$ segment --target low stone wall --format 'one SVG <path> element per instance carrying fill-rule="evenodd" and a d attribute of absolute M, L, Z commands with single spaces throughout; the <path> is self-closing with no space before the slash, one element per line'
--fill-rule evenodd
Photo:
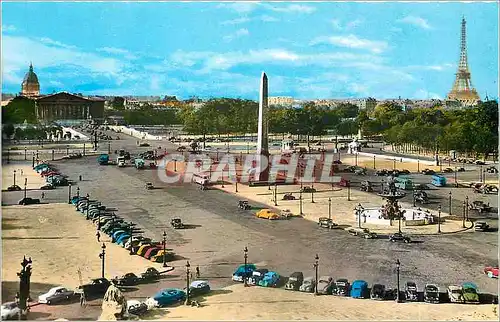
<path fill-rule="evenodd" d="M 428 222 L 424 219 L 420 220 L 406 220 L 405 222 L 405 226 L 420 226 L 428 224 Z"/>
<path fill-rule="evenodd" d="M 403 209 L 405 212 L 403 216 L 403 221 L 405 221 L 407 226 L 423 225 L 436 223 L 437 219 L 435 215 L 431 214 L 429 210 L 423 210 L 420 208 L 415 209 L 411 208 Z M 381 225 L 391 225 L 390 220 L 384 219 L 382 216 L 382 208 L 365 208 L 361 213 L 361 222 L 365 223 Z M 354 216 L 357 223 L 358 220 L 356 212 L 354 212 Z M 441 222 L 445 222 L 443 218 L 441 218 Z"/>
<path fill-rule="evenodd" d="M 383 159 L 392 160 L 396 159 L 397 161 L 404 162 L 419 162 L 423 165 L 427 165 L 431 166 L 435 165 L 435 162 L 427 160 L 423 160 L 415 158 L 402 157 L 398 157 L 389 155 L 377 154 L 362 152 L 357 152 L 358 155 L 365 156 L 373 158 L 374 157 Z"/>
<path fill-rule="evenodd" d="M 109 126 L 109 127 L 117 132 L 125 134 L 132 136 L 141 140 L 162 140 L 167 138 L 162 136 L 157 136 L 151 135 L 147 132 L 145 132 L 139 131 L 133 128 L 129 128 L 125 126 Z"/>

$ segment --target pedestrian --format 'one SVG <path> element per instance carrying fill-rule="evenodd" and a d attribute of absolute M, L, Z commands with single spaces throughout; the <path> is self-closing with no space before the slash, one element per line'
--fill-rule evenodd
<path fill-rule="evenodd" d="M 80 296 L 80 305 L 83 307 L 87 305 L 85 293 L 83 291 Z"/>
<path fill-rule="evenodd" d="M 88 192 L 86 195 L 87 200 L 89 197 L 90 197 Z"/>
<path fill-rule="evenodd" d="M 96 233 L 97 241 L 100 242 L 100 233 L 98 230 Z"/>
<path fill-rule="evenodd" d="M 196 278 L 200 278 L 200 270 L 198 265 L 196 268 Z"/>
<path fill-rule="evenodd" d="M 20 172 L 21 172 L 21 176 L 23 176 L 23 169 L 21 169 Z"/>
<path fill-rule="evenodd" d="M 82 181 L 82 175 L 79 175 L 79 181 Z"/>
<path fill-rule="evenodd" d="M 44 199 L 45 195 L 45 194 L 42 190 L 41 195 L 41 199 Z"/>
<path fill-rule="evenodd" d="M 19 301 L 20 297 L 19 296 L 19 292 L 16 292 L 15 297 L 15 303 L 19 304 Z"/>

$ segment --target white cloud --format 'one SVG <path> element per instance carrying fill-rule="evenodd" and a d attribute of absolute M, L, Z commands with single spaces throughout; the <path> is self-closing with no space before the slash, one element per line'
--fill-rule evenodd
<path fill-rule="evenodd" d="M 273 11 L 279 12 L 296 13 L 304 13 L 309 14 L 317 10 L 315 9 L 317 8 L 311 6 L 295 4 L 291 4 L 283 7 L 284 6 L 274 6 L 274 4 L 269 3 L 265 5 L 267 6 L 266 7 Z"/>
<path fill-rule="evenodd" d="M 431 92 L 430 92 L 425 89 L 420 89 L 416 91 L 411 97 L 417 99 L 442 99 L 442 97 L 438 94 Z"/>
<path fill-rule="evenodd" d="M 122 56 L 126 58 L 131 60 L 139 58 L 137 56 L 131 53 L 128 50 L 119 48 L 111 47 L 105 47 L 97 49 L 97 51 L 104 52 L 109 54 Z"/>
<path fill-rule="evenodd" d="M 158 75 L 152 75 L 150 79 L 150 89 L 155 92 L 159 91 L 161 88 L 162 78 Z"/>
<path fill-rule="evenodd" d="M 448 63 L 443 63 L 445 64 L 435 65 L 411 65 L 406 67 L 406 69 L 411 70 L 423 70 L 442 71 L 446 71 L 454 68 L 455 66 L 454 64 Z"/>
<path fill-rule="evenodd" d="M 65 85 L 61 82 L 56 80 L 51 80 L 47 83 L 50 83 L 48 84 L 54 87 L 63 88 L 64 86 Z"/>
<path fill-rule="evenodd" d="M 267 15 L 263 15 L 258 18 L 258 19 L 265 22 L 276 22 L 280 20 L 272 16 Z"/>
<path fill-rule="evenodd" d="M 249 35 L 249 31 L 248 30 L 244 28 L 240 28 L 235 32 L 233 34 L 224 36 L 223 39 L 228 42 L 238 38 L 240 38 L 244 36 L 248 36 Z"/>
<path fill-rule="evenodd" d="M 235 19 L 223 21 L 219 24 L 224 25 L 232 25 L 245 23 L 250 21 L 250 18 L 246 17 L 240 17 Z"/>
<path fill-rule="evenodd" d="M 126 65 L 117 59 L 105 57 L 91 53 L 81 51 L 72 46 L 45 39 L 42 41 L 24 37 L 7 36 L 3 36 L 2 50 L 3 62 L 2 75 L 6 83 L 18 80 L 18 76 L 24 75 L 30 61 L 32 61 L 36 69 L 51 68 L 58 68 L 67 70 L 74 75 L 78 75 L 85 71 L 95 76 L 114 77 L 120 75 Z"/>
<path fill-rule="evenodd" d="M 256 9 L 256 7 L 262 4 L 258 2 L 237 2 L 233 3 L 221 3 L 216 7 L 219 8 L 226 8 L 235 11 L 239 13 L 248 13 Z"/>
<path fill-rule="evenodd" d="M 339 30 L 349 30 L 354 28 L 360 25 L 364 21 L 361 19 L 356 19 L 346 23 L 344 27 L 339 19 L 332 19 L 330 21 L 334 29 Z"/>
<path fill-rule="evenodd" d="M 322 44 L 330 44 L 342 47 L 352 48 L 359 49 L 365 49 L 375 53 L 380 53 L 388 48 L 387 42 L 383 41 L 375 41 L 364 39 L 359 38 L 351 33 L 350 35 L 346 36 L 332 36 L 328 37 L 326 36 L 318 37 L 310 42 L 311 45 Z"/>
<path fill-rule="evenodd" d="M 416 16 L 407 16 L 403 18 L 398 20 L 398 22 L 412 25 L 425 29 L 431 29 L 431 27 L 429 23 L 424 19 L 420 17 Z"/>
<path fill-rule="evenodd" d="M 2 32 L 12 32 L 17 30 L 17 28 L 13 25 L 2 25 L 1 28 L 2 28 Z"/>
<path fill-rule="evenodd" d="M 77 47 L 72 45 L 68 45 L 52 39 L 45 37 L 43 37 L 39 39 L 42 43 L 49 45 L 55 46 L 63 48 L 72 49 L 76 49 Z"/>

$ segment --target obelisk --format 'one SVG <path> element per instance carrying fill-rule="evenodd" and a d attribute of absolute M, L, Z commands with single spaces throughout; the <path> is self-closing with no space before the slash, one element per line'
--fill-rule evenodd
<path fill-rule="evenodd" d="M 260 168 L 257 172 L 259 175 L 259 181 L 268 181 L 269 175 L 268 159 L 269 155 L 268 140 L 268 79 L 266 73 L 262 72 L 260 88 L 259 103 L 258 126 L 257 153 L 257 155 L 261 157 Z"/>

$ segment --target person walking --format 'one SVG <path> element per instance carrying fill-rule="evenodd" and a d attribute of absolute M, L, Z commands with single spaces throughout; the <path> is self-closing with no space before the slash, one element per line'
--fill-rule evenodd
<path fill-rule="evenodd" d="M 98 230 L 96 233 L 97 241 L 100 242 L 100 233 Z"/>
<path fill-rule="evenodd" d="M 86 307 L 87 304 L 86 299 L 85 292 L 82 291 L 81 295 L 80 296 L 80 303 L 81 307 Z"/>
<path fill-rule="evenodd" d="M 44 199 L 45 195 L 45 194 L 42 190 L 41 195 L 41 199 Z"/>
<path fill-rule="evenodd" d="M 200 278 L 200 270 L 198 265 L 196 268 L 196 278 Z"/>

